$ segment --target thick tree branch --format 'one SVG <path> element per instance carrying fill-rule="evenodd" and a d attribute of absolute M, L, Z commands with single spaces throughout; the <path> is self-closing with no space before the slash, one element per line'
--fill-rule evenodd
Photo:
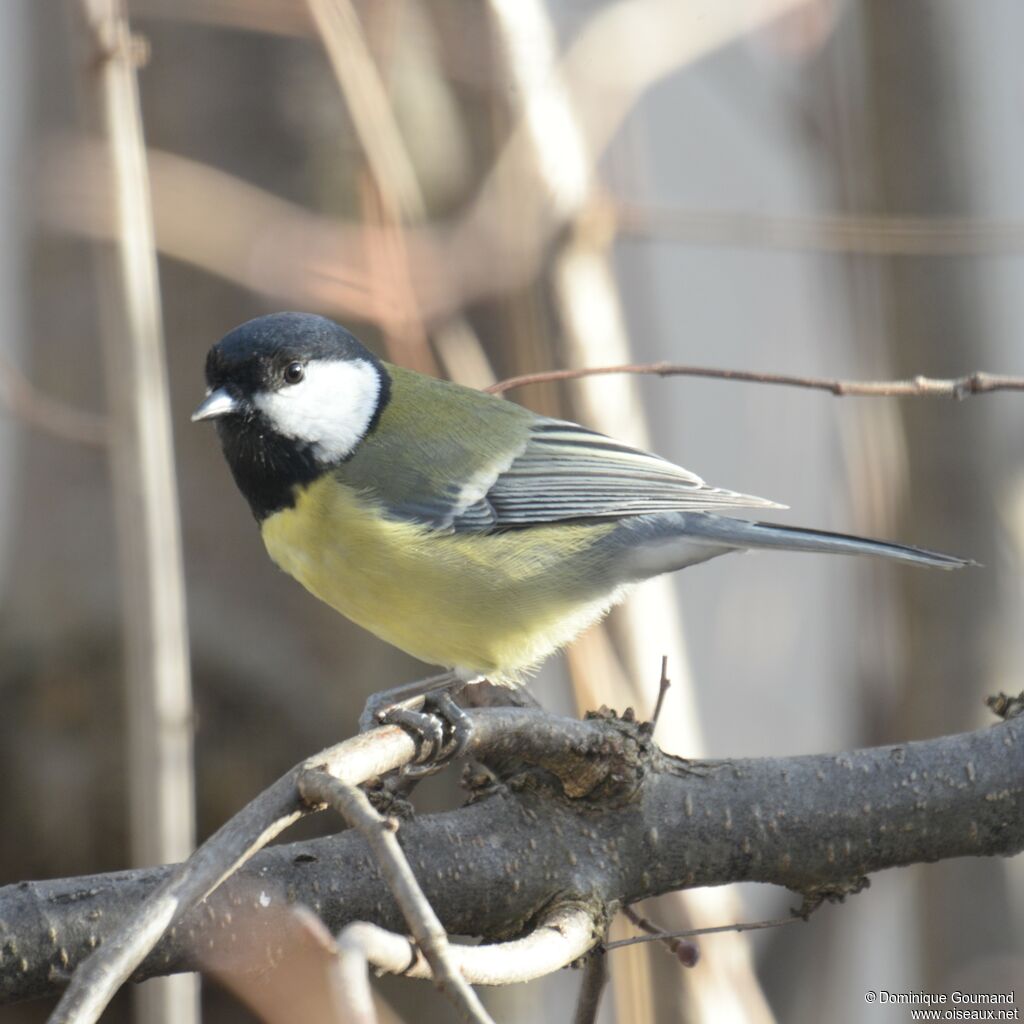
<path fill-rule="evenodd" d="M 1011 855 L 1024 849 L 1024 716 L 955 736 L 833 755 L 687 762 L 659 752 L 641 725 L 604 718 L 581 722 L 523 709 L 479 709 L 471 712 L 476 730 L 469 752 L 489 768 L 466 807 L 405 821 L 398 836 L 421 886 L 449 933 L 480 935 L 491 942 L 521 936 L 560 905 L 575 905 L 596 918 L 618 906 L 681 888 L 750 880 L 780 884 L 813 899 L 843 896 L 871 871 L 954 856 Z M 265 849 L 176 924 L 133 976 L 140 978 L 187 969 L 258 970 L 274 953 L 273 913 L 285 902 L 309 905 L 334 932 L 358 919 L 400 932 L 405 924 L 363 839 L 351 830 L 330 838 Z M 0 1003 L 53 992 L 94 948 L 117 935 L 142 901 L 172 875 L 172 867 L 45 882 L 26 882 L 0 889 Z"/>

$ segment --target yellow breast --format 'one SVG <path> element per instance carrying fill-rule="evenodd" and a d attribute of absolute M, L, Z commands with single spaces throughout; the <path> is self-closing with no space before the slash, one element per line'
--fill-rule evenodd
<path fill-rule="evenodd" d="M 413 523 L 383 518 L 370 501 L 328 475 L 301 491 L 295 507 L 273 514 L 262 523 L 262 537 L 272 560 L 319 598 L 374 634 L 425 662 L 488 676 L 496 681 L 512 681 L 603 614 L 624 592 L 611 578 L 600 542 L 615 524 L 546 526 L 489 535 L 444 534 Z"/>

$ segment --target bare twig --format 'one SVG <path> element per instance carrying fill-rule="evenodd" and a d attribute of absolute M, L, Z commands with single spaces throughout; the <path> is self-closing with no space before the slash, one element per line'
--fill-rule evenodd
<path fill-rule="evenodd" d="M 344 1019 L 352 1024 L 377 1024 L 377 1017 L 374 1006 L 368 973 L 370 953 L 361 933 L 361 923 L 356 923 L 343 929 L 336 939 L 338 964 L 337 971 L 347 1002 L 347 1015 Z"/>
<path fill-rule="evenodd" d="M 906 380 L 862 381 L 737 370 L 661 362 L 645 364 L 631 364 L 547 371 L 516 376 L 487 387 L 488 392 L 499 393 L 534 384 L 616 374 L 662 376 L 684 376 L 821 390 L 839 397 L 936 397 L 961 400 L 971 395 L 1002 391 L 1024 391 L 1024 377 L 977 372 L 956 378 L 940 379 L 920 375 Z"/>
<path fill-rule="evenodd" d="M 699 957 L 699 950 L 695 944 L 668 932 L 645 917 L 639 914 L 630 907 L 624 907 L 622 913 L 635 926 L 646 932 L 652 937 L 661 941 L 683 966 L 692 967 L 697 964 Z"/>
<path fill-rule="evenodd" d="M 778 927 L 805 922 L 807 918 L 799 916 L 789 917 L 755 922 L 741 923 L 703 928 L 695 928 L 672 932 L 665 932 L 653 926 L 649 934 L 606 943 L 603 948 L 608 951 L 641 943 L 691 938 L 703 935 L 751 931 Z"/>
<path fill-rule="evenodd" d="M 959 217 L 819 214 L 805 217 L 761 214 L 729 210 L 700 210 L 618 200 L 614 206 L 615 223 L 620 233 L 628 236 L 681 241 L 698 244 L 810 250 L 875 255 L 959 256 L 1014 254 L 1024 249 L 1024 223 L 1009 221 L 990 221 Z"/>
<path fill-rule="evenodd" d="M 668 656 L 664 655 L 662 658 L 660 678 L 659 679 L 659 690 L 651 720 L 652 730 L 657 726 L 663 707 L 666 695 L 671 686 L 671 682 L 667 674 Z"/>
<path fill-rule="evenodd" d="M 596 950 L 591 954 L 586 963 L 575 1010 L 573 1024 L 595 1024 L 600 1007 L 600 1001 L 608 980 L 608 966 L 607 959 L 602 950 Z"/>
<path fill-rule="evenodd" d="M 478 997 L 460 973 L 453 959 L 446 932 L 426 898 L 396 837 L 398 819 L 384 817 L 374 809 L 364 792 L 315 767 L 305 771 L 298 781 L 299 791 L 310 806 L 329 805 L 364 837 L 418 945 L 430 966 L 435 984 L 467 1019 L 482 1024 L 493 1024 Z"/>
<path fill-rule="evenodd" d="M 246 806 L 204 843 L 132 913 L 121 929 L 79 967 L 50 1020 L 50 1024 L 93 1024 L 119 987 L 129 978 L 179 913 L 211 894 L 222 882 L 278 834 L 310 810 L 297 791 L 298 777 L 310 765 L 326 766 L 331 773 L 356 784 L 410 762 L 416 753 L 412 739 L 398 727 L 383 727 L 341 743 L 300 764 Z"/>
<path fill-rule="evenodd" d="M 109 424 L 106 417 L 76 409 L 38 391 L 24 375 L 7 359 L 0 357 L 0 399 L 11 414 L 26 424 L 60 439 L 102 448 L 109 442 Z"/>
<path fill-rule="evenodd" d="M 136 65 L 146 49 L 131 33 L 125 0 L 80 0 L 96 56 L 93 68 L 112 174 L 109 183 L 117 210 L 116 257 L 105 313 L 106 365 L 112 424 L 110 433 L 124 623 L 129 763 L 130 835 L 133 861 L 138 864 L 176 862 L 188 856 L 195 843 L 192 729 L 193 717 L 182 555 L 157 261 Z M 138 992 L 143 1017 L 154 1024 L 188 1024 L 199 1019 L 198 979 L 189 975 Z"/>
<path fill-rule="evenodd" d="M 450 952 L 453 963 L 467 982 L 482 985 L 500 985 L 520 983 L 545 976 L 576 961 L 595 945 L 599 938 L 591 914 L 582 907 L 564 905 L 549 914 L 524 937 L 513 941 L 479 945 L 450 945 Z M 340 932 L 339 941 L 348 940 L 358 945 L 366 960 L 380 970 L 409 977 L 425 979 L 431 977 L 431 969 L 417 946 L 407 938 L 368 922 L 355 922 Z"/>

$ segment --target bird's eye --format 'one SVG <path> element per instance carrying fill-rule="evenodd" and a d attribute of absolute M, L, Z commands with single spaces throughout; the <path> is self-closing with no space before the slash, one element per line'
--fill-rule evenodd
<path fill-rule="evenodd" d="M 303 380 L 305 371 L 303 363 L 295 361 L 288 364 L 285 369 L 283 375 L 284 382 L 289 385 L 293 385 L 297 384 Z"/>

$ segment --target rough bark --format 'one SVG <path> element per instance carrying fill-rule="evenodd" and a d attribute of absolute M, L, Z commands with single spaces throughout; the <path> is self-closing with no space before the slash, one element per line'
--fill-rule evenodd
<path fill-rule="evenodd" d="M 619 905 L 681 888 L 750 880 L 783 885 L 815 902 L 857 890 L 865 876 L 880 869 L 950 857 L 1008 855 L 1024 850 L 1024 717 L 954 736 L 832 755 L 688 762 L 660 752 L 642 725 L 605 718 L 579 722 L 524 709 L 483 709 L 472 712 L 477 731 L 470 751 L 489 767 L 471 780 L 471 799 L 463 808 L 405 820 L 398 834 L 430 902 L 450 932 L 499 940 L 522 932 L 543 912 L 560 903 L 583 903 L 600 919 Z M 361 838 L 348 831 L 324 839 L 267 848 L 171 930 L 138 971 L 136 979 L 185 970 L 258 970 L 277 959 L 274 935 L 284 907 L 307 904 L 334 930 L 358 919 L 401 931 L 403 923 Z M 0 889 L 0 1003 L 54 993 L 84 956 L 115 932 L 124 914 L 165 878 L 169 867 L 42 882 L 25 882 Z"/>

